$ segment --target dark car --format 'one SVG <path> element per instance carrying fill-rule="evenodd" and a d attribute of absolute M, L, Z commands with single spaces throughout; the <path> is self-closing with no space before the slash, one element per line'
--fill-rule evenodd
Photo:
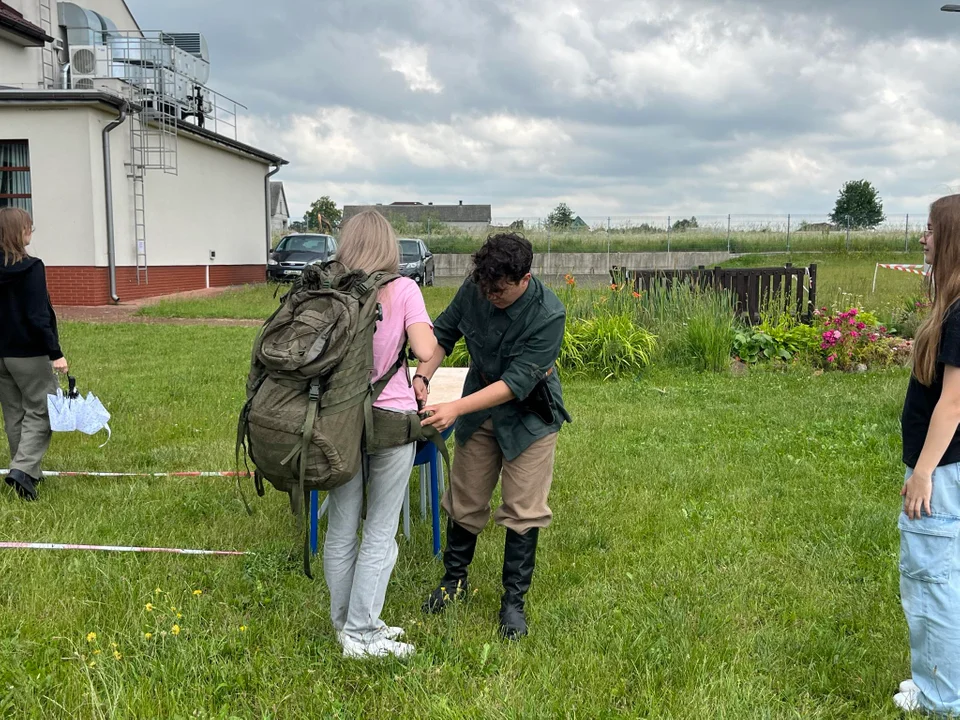
<path fill-rule="evenodd" d="M 336 240 L 331 235 L 302 233 L 285 236 L 271 254 L 268 260 L 267 279 L 276 281 L 293 280 L 301 275 L 304 267 L 309 264 L 321 263 L 334 258 L 337 248 Z"/>
<path fill-rule="evenodd" d="M 400 262 L 399 273 L 403 276 L 412 278 L 420 285 L 433 286 L 435 278 L 435 266 L 433 256 L 423 241 L 415 238 L 399 238 L 400 250 Z"/>

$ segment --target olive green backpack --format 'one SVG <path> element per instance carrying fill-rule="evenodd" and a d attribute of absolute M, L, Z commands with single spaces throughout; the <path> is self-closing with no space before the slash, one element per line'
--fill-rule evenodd
<path fill-rule="evenodd" d="M 270 318 L 266 320 L 254 343 L 246 389 L 247 401 L 239 416 L 236 454 L 253 462 L 257 495 L 264 496 L 264 480 L 289 495 L 293 513 L 302 518 L 311 490 L 327 491 L 347 483 L 363 469 L 363 449 L 374 450 L 420 441 L 434 442 L 449 465 L 445 441 L 434 427 L 421 427 L 417 414 L 374 410 L 373 403 L 396 372 L 406 368 L 406 347 L 402 347 L 397 361 L 375 385 L 370 382 L 373 369 L 373 335 L 383 310 L 377 300 L 379 289 L 399 276 L 395 273 L 351 271 L 335 261 L 319 265 L 308 265 Z M 304 535 L 304 571 L 310 578 L 309 539 Z"/>

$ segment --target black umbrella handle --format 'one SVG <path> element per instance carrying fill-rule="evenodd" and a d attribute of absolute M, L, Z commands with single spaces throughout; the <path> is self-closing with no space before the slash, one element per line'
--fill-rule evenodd
<path fill-rule="evenodd" d="M 73 375 L 68 375 L 68 383 L 69 387 L 68 392 L 68 398 L 75 398 L 79 397 L 79 393 L 76 389 L 76 379 Z"/>

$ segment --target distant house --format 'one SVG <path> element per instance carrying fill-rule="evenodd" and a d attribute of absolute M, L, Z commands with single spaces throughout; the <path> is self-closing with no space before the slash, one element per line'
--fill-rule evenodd
<path fill-rule="evenodd" d="M 569 229 L 574 230 L 585 230 L 589 229 L 589 225 L 578 215 L 570 224 Z"/>
<path fill-rule="evenodd" d="M 273 232 L 286 232 L 289 228 L 289 210 L 284 191 L 283 183 L 279 181 L 270 181 L 271 205 L 271 225 Z"/>
<path fill-rule="evenodd" d="M 389 205 L 345 205 L 343 211 L 343 223 L 353 216 L 367 209 L 374 209 L 388 218 L 404 217 L 408 223 L 426 224 L 428 220 L 455 229 L 471 232 L 484 232 L 489 229 L 491 221 L 491 205 L 464 205 L 462 201 L 456 205 L 435 205 L 431 203 L 424 204 L 419 202 L 396 202 Z"/>

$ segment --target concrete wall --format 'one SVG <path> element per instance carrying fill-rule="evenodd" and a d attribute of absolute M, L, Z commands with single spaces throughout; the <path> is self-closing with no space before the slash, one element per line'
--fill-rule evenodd
<path fill-rule="evenodd" d="M 569 274 L 574 276 L 597 275 L 607 275 L 612 265 L 626 266 L 630 269 L 690 269 L 702 265 L 710 267 L 730 259 L 734 255 L 724 252 L 641 252 L 635 253 L 573 253 L 534 254 L 533 273 L 545 277 Z M 438 254 L 434 256 L 436 277 L 464 277 L 469 273 L 471 265 L 470 254 Z"/>
<path fill-rule="evenodd" d="M 68 109 L 55 107 L 2 107 L 0 111 L 0 138 L 28 140 L 30 156 L 33 216 L 36 229 L 30 251 L 51 265 L 94 265 L 95 261 L 93 238 L 97 227 L 103 227 L 102 174 L 99 191 L 99 202 L 94 199 L 94 178 L 91 167 L 91 156 L 99 150 L 99 136 L 96 147 L 91 146 L 90 116 L 93 111 L 85 108 Z"/>

